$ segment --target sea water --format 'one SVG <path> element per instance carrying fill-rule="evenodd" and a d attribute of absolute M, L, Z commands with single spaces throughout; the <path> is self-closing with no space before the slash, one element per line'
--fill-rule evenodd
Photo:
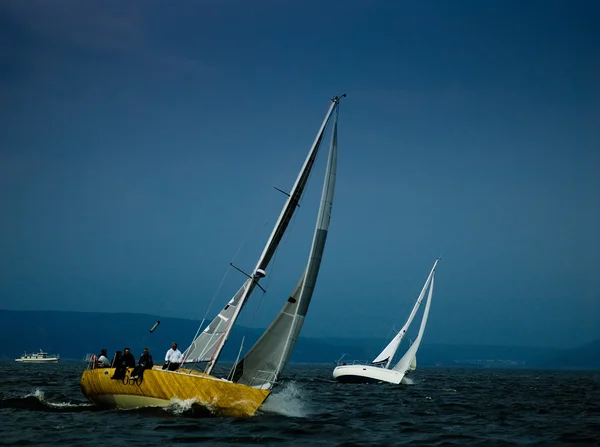
<path fill-rule="evenodd" d="M 0 361 L 0 445 L 128 445 L 203 444 L 213 446 L 238 445 L 381 446 L 410 444 L 421 445 L 600 445 L 600 373 L 591 371 L 551 371 L 430 368 L 419 367 L 402 385 L 376 384 L 340 384 L 333 381 L 331 375 L 334 365 L 289 365 L 280 384 L 254 417 L 241 419 L 198 417 L 191 402 L 175 401 L 168 408 L 148 408 L 132 410 L 103 410 L 87 402 L 80 392 L 79 379 L 85 366 L 84 362 L 63 362 L 57 365 L 26 365 Z"/>

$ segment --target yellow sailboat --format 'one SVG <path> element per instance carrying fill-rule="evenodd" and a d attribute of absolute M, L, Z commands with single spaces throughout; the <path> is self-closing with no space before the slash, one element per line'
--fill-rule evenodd
<path fill-rule="evenodd" d="M 129 368 L 122 380 L 111 379 L 115 372 L 115 368 L 95 368 L 93 363 L 83 373 L 80 383 L 82 392 L 90 400 L 105 407 L 130 408 L 149 406 L 167 406 L 180 401 L 187 401 L 213 415 L 244 417 L 253 415 L 269 395 L 276 384 L 291 355 L 305 319 L 317 279 L 328 231 L 335 186 L 337 159 L 337 120 L 340 100 L 343 96 L 333 99 L 300 171 L 276 223 L 252 274 L 248 275 L 242 286 L 214 319 L 203 330 L 199 330 L 191 344 L 184 352 L 181 367 L 175 371 L 164 370 L 158 367 L 144 371 L 141 376 L 133 379 Z M 307 265 L 293 292 L 286 301 L 283 308 L 259 339 L 235 365 L 227 378 L 219 378 L 211 374 L 233 327 L 242 309 L 256 286 L 262 289 L 259 283 L 266 275 L 266 270 L 299 204 L 326 130 L 330 121 L 333 121 L 330 147 L 317 220 Z"/>
<path fill-rule="evenodd" d="M 168 406 L 180 401 L 192 401 L 197 407 L 205 409 L 211 414 L 223 416 L 242 417 L 253 415 L 272 391 L 265 389 L 260 389 L 236 383 L 192 370 L 182 368 L 177 371 L 169 371 L 157 367 L 143 372 L 142 379 L 134 380 L 130 378 L 131 368 L 122 380 L 111 380 L 115 368 L 99 368 L 85 370 L 80 383 L 83 394 L 90 400 L 103 407 L 127 409 L 150 406 Z"/>

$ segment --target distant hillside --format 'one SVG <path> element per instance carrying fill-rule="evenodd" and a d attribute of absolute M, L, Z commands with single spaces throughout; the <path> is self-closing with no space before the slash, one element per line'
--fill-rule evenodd
<path fill-rule="evenodd" d="M 81 359 L 87 353 L 98 353 L 101 348 L 106 348 L 110 352 L 129 346 L 137 357 L 144 347 L 148 347 L 157 359 L 162 357 L 173 341 L 177 341 L 181 349 L 185 349 L 198 329 L 199 321 L 174 318 L 161 318 L 161 323 L 154 333 L 148 333 L 159 317 L 142 314 L 66 312 L 58 311 L 16 311 L 0 310 L 0 358 L 13 359 L 25 351 L 43 349 L 48 352 L 61 354 L 62 358 Z M 515 367 L 525 368 L 590 369 L 600 369 L 600 340 L 574 349 L 566 350 L 539 348 L 424 344 L 419 351 L 418 364 L 424 366 Z M 347 360 L 371 360 L 387 344 L 388 340 L 372 338 L 316 338 L 300 337 L 290 361 L 301 363 L 332 363 L 344 354 Z M 249 348 L 262 333 L 263 329 L 253 329 L 236 326 L 223 352 L 222 360 L 232 362 L 237 355 L 243 335 L 245 349 Z"/>
<path fill-rule="evenodd" d="M 596 369 L 600 370 L 600 340 L 595 341 L 573 349 L 565 350 L 561 350 L 560 352 L 553 360 L 564 368 L 575 369 Z"/>
<path fill-rule="evenodd" d="M 187 347 L 201 322 L 192 320 L 172 318 L 160 318 L 161 323 L 153 334 L 148 332 L 159 318 L 155 316 L 142 314 L 65 312 L 59 311 L 14 311 L 0 310 L 0 357 L 14 358 L 24 351 L 36 351 L 41 348 L 48 352 L 60 354 L 62 358 L 81 359 L 87 353 L 98 353 L 101 348 L 106 348 L 110 352 L 121 350 L 128 345 L 136 356 L 147 346 L 154 355 L 160 357 L 169 349 L 172 341 L 177 341 L 182 351 Z M 241 340 L 240 333 L 242 329 L 248 340 L 256 340 L 262 331 L 242 328 L 234 328 L 230 341 L 224 350 L 224 359 L 235 359 Z"/>

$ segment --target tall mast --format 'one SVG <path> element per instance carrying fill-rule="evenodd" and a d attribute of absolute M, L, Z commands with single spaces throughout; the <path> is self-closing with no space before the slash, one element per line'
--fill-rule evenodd
<path fill-rule="evenodd" d="M 251 280 L 243 292 L 239 300 L 224 332 L 217 344 L 212 356 L 205 370 L 207 374 L 211 373 L 217 361 L 233 327 L 244 305 L 261 278 L 263 278 L 266 274 L 264 270 L 268 265 L 283 236 L 292 217 L 298 205 L 318 152 L 325 129 L 332 113 L 339 103 L 339 97 L 334 97 L 309 152 L 298 175 L 269 238 L 251 276 Z"/>

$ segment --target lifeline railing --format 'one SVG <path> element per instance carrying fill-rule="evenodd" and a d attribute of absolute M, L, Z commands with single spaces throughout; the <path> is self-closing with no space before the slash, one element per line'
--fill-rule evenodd
<path fill-rule="evenodd" d="M 256 375 L 253 378 L 249 385 L 249 386 L 253 387 L 256 382 L 254 381 L 261 381 L 261 386 L 264 382 L 270 384 L 270 389 L 277 383 L 276 379 L 276 375 L 274 371 L 258 370 Z"/>

